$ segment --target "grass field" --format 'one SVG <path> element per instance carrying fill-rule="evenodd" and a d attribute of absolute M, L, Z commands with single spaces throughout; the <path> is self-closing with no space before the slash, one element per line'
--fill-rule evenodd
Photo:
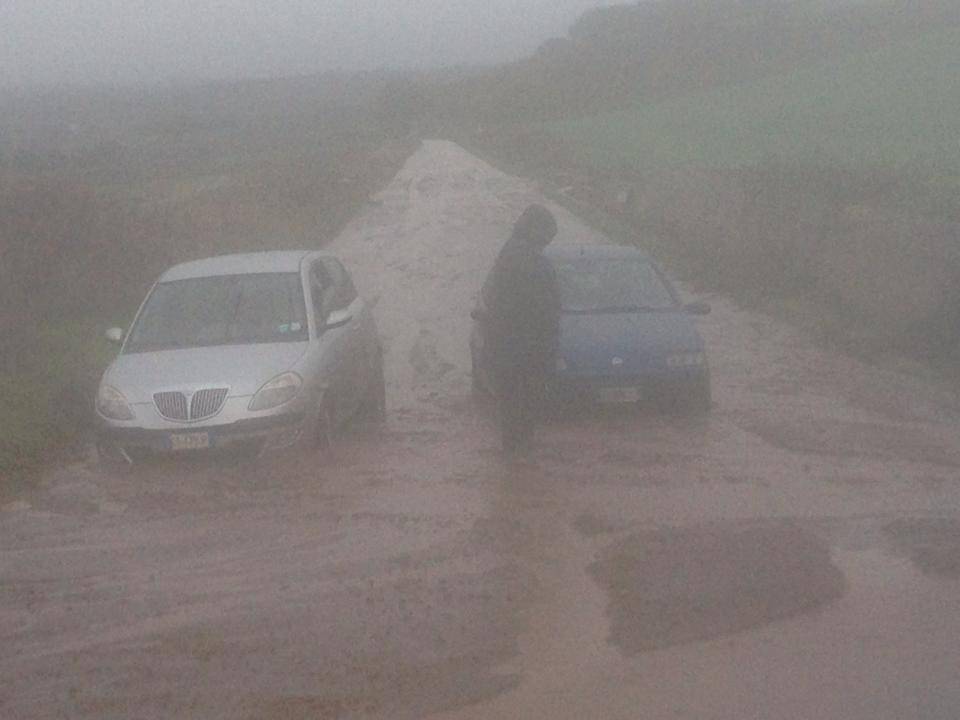
<path fill-rule="evenodd" d="M 908 171 L 937 176 L 948 182 L 960 176 L 960 29 L 948 29 L 875 51 L 841 58 L 747 85 L 730 87 L 653 104 L 639 104 L 629 110 L 547 124 L 546 131 L 597 168 L 632 168 L 645 172 L 688 164 L 716 168 L 737 168 L 770 161 L 858 170 Z"/>
<path fill-rule="evenodd" d="M 892 353 L 938 362 L 960 359 L 960 249 L 960 42 L 960 28 L 948 27 L 874 50 L 822 61 L 757 81 L 648 103 L 636 102 L 629 109 L 554 122 L 527 129 L 568 163 L 570 177 L 582 176 L 595 197 L 612 197 L 628 183 L 633 189 L 629 231 L 676 271 L 699 287 L 720 290 L 748 304 L 791 309 L 786 316 L 872 355 Z"/>

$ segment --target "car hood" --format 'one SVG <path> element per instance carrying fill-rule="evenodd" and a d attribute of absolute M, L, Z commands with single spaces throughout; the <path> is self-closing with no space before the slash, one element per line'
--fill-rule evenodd
<path fill-rule="evenodd" d="M 125 354 L 118 356 L 105 373 L 103 382 L 119 389 L 131 403 L 151 402 L 154 392 L 177 390 L 193 391 L 205 388 L 228 387 L 232 397 L 252 395 L 274 376 L 292 369 L 306 351 L 307 342 L 206 347 Z"/>
<path fill-rule="evenodd" d="M 561 321 L 560 354 L 570 371 L 594 374 L 630 374 L 666 368 L 666 357 L 674 353 L 703 352 L 703 341 L 692 319 L 682 311 L 651 311 L 633 313 L 563 314 Z"/>

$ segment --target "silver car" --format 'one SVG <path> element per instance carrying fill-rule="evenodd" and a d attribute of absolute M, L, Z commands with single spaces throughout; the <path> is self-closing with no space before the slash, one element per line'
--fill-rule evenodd
<path fill-rule="evenodd" d="M 302 441 L 328 444 L 334 430 L 362 410 L 376 416 L 384 414 L 383 355 L 371 309 L 358 295 L 347 271 L 335 257 L 318 252 L 290 251 L 228 255 L 176 265 L 161 276 L 144 300 L 128 333 L 113 327 L 107 336 L 122 345 L 118 356 L 105 371 L 97 394 L 98 448 L 103 456 L 130 462 L 145 451 L 174 452 L 242 445 L 265 449 L 285 448 Z"/>

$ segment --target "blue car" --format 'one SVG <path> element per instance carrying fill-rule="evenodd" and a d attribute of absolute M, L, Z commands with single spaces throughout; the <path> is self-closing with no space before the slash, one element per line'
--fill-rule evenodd
<path fill-rule="evenodd" d="M 637 248 L 612 245 L 572 245 L 554 244 L 544 252 L 555 268 L 560 288 L 562 307 L 560 344 L 555 373 L 549 383 L 549 399 L 558 402 L 589 401 L 607 404 L 652 404 L 706 412 L 711 406 L 710 372 L 703 341 L 692 316 L 709 314 L 710 306 L 701 302 L 684 305 L 668 279 L 651 259 Z M 474 390 L 494 393 L 485 339 L 485 305 L 482 292 L 479 305 L 472 315 L 474 319 L 471 343 Z"/>

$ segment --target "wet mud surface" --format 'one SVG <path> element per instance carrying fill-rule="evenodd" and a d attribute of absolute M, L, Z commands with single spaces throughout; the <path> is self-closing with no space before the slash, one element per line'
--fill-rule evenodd
<path fill-rule="evenodd" d="M 787 327 L 713 297 L 714 313 L 701 322 L 712 364 L 715 407 L 701 420 L 647 410 L 558 417 L 539 430 L 532 457 L 508 462 L 499 453 L 490 403 L 471 399 L 467 340 L 473 299 L 515 216 L 541 194 L 531 183 L 502 174 L 450 143 L 428 142 L 331 247 L 350 266 L 361 292 L 373 301 L 386 350 L 388 418 L 384 425 L 352 428 L 328 455 L 308 452 L 264 458 L 223 457 L 155 464 L 117 475 L 83 463 L 56 469 L 34 491 L 0 506 L 0 718 L 622 718 L 956 718 L 960 713 L 960 512 L 960 438 L 956 397 L 941 387 L 825 351 Z M 578 219 L 557 207 L 561 241 L 597 239 Z"/>

